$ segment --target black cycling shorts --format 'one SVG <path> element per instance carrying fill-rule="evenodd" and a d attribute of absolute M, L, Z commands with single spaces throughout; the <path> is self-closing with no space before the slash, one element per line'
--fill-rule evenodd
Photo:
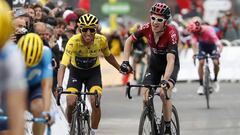
<path fill-rule="evenodd" d="M 159 84 L 162 78 L 165 73 L 165 69 L 167 64 L 166 55 L 151 55 L 150 62 L 148 67 L 144 76 L 143 83 L 144 84 L 160 85 Z M 180 68 L 179 59 L 177 56 L 175 59 L 175 63 L 173 71 L 168 81 L 171 81 L 174 86 L 177 80 L 178 73 Z"/>
<path fill-rule="evenodd" d="M 199 42 L 199 46 L 198 59 L 204 59 L 206 55 L 207 54 L 211 54 L 209 55 L 213 58 L 211 59 L 219 59 L 220 55 L 220 54 L 217 50 L 217 46 L 214 44 L 210 44 L 203 42 Z"/>
<path fill-rule="evenodd" d="M 79 69 L 72 66 L 69 67 L 70 73 L 67 87 L 67 91 L 77 91 L 82 90 L 82 84 L 84 84 L 89 92 L 94 92 L 96 89 L 101 95 L 102 91 L 102 84 L 101 73 L 100 66 L 95 67 L 90 69 Z"/>
<path fill-rule="evenodd" d="M 165 72 L 166 71 L 159 71 L 149 68 L 146 71 L 145 76 L 144 74 L 143 84 L 155 85 L 159 85 L 162 77 L 163 77 L 163 76 Z M 171 75 L 168 81 L 171 81 L 173 84 L 174 86 L 175 84 L 176 83 L 179 69 L 179 66 L 175 66 Z"/>

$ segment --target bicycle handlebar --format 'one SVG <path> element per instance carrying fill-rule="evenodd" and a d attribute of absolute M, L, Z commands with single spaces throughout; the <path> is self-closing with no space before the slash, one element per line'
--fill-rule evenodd
<path fill-rule="evenodd" d="M 161 88 L 161 85 L 156 85 L 142 84 L 130 85 L 129 81 L 127 84 L 126 92 L 126 96 L 127 95 L 129 99 L 132 99 L 132 97 L 130 93 L 131 87 L 145 87 L 149 89 L 150 91 L 151 89 L 152 88 L 156 89 L 157 88 Z M 169 100 L 170 99 L 167 93 L 167 91 L 168 90 L 164 89 L 164 93 L 165 95 L 167 100 Z"/>
<path fill-rule="evenodd" d="M 95 93 L 85 92 L 79 92 L 65 91 L 61 91 L 63 92 L 59 92 L 57 98 L 57 105 L 60 106 L 61 104 L 60 103 L 60 99 L 62 94 L 73 94 L 78 96 L 85 95 L 95 95 L 96 99 L 96 103 L 95 103 L 97 108 L 98 106 L 99 108 L 100 102 L 99 96 L 97 91 L 93 92 Z"/>
<path fill-rule="evenodd" d="M 27 119 L 25 120 L 28 122 L 32 122 L 45 124 L 49 121 L 45 118 L 39 117 L 33 117 L 35 118 Z M 7 121 L 8 120 L 8 116 L 0 116 L 0 121 Z"/>
<path fill-rule="evenodd" d="M 205 58 L 203 59 L 210 58 L 216 58 L 216 56 L 212 56 L 208 54 L 206 54 L 202 56 L 198 55 L 200 54 L 195 54 L 194 57 L 194 59 L 201 58 Z"/>
<path fill-rule="evenodd" d="M 212 56 L 208 54 L 206 54 L 202 56 L 198 55 L 200 54 L 196 54 L 193 56 L 194 62 L 193 60 L 194 64 L 195 67 L 196 63 L 196 59 L 199 58 L 207 59 L 210 58 L 218 58 L 216 56 Z"/>
<path fill-rule="evenodd" d="M 47 124 L 47 135 L 51 135 L 51 125 L 48 124 L 48 119 L 40 117 L 33 117 L 35 118 L 27 119 L 25 120 L 28 122 L 32 122 L 36 123 Z M 0 116 L 0 122 L 3 121 L 7 121 L 8 120 L 8 116 Z"/>
<path fill-rule="evenodd" d="M 31 122 L 40 123 L 44 124 L 48 122 L 49 121 L 45 118 L 35 117 L 37 118 L 28 119 L 25 121 Z"/>

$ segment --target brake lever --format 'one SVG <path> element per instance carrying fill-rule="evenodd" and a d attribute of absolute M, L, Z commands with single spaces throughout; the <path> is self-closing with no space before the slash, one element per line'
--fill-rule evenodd
<path fill-rule="evenodd" d="M 60 101 L 61 93 L 63 92 L 58 92 L 57 101 L 57 105 L 60 106 Z"/>
<path fill-rule="evenodd" d="M 130 100 L 131 98 L 132 100 L 132 95 L 131 97 L 130 92 L 131 87 L 129 81 L 127 84 L 126 90 L 126 94 Z"/>

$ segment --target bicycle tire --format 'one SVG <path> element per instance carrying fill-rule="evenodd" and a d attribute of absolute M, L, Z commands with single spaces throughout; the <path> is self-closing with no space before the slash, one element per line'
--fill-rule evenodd
<path fill-rule="evenodd" d="M 77 115 L 78 117 L 77 112 L 75 108 L 72 115 L 72 118 L 70 126 L 70 135 L 76 135 L 77 132 L 79 128 L 77 128 L 78 124 L 77 123 Z"/>
<path fill-rule="evenodd" d="M 209 104 L 210 100 L 209 102 L 210 98 L 209 100 L 210 96 L 209 98 L 210 92 L 210 71 L 208 67 L 205 68 L 204 80 L 205 78 L 204 85 L 204 91 L 206 99 L 207 107 L 208 110 L 210 107 L 210 102 Z"/>
<path fill-rule="evenodd" d="M 79 120 L 79 123 L 81 131 L 80 130 L 81 134 L 79 135 L 90 135 L 91 128 L 90 127 L 90 116 L 88 112 L 84 113 L 86 114 L 81 114 L 78 120 Z"/>
<path fill-rule="evenodd" d="M 172 106 L 172 111 L 171 126 L 171 131 L 172 135 L 180 135 L 180 126 L 178 114 L 176 107 L 173 105 Z M 165 124 L 164 126 L 164 121 L 163 114 L 161 118 L 160 131 L 160 135 L 164 135 L 164 130 Z"/>
<path fill-rule="evenodd" d="M 144 107 L 144 109 L 141 115 L 139 125 L 139 129 L 138 134 L 141 135 L 156 135 L 155 132 L 154 124 L 155 122 L 153 116 L 149 111 L 147 107 Z M 149 121 L 148 124 L 149 124 L 148 127 L 145 128 L 146 124 L 144 123 L 148 120 Z"/>
<path fill-rule="evenodd" d="M 171 129 L 173 130 L 173 128 L 174 128 L 176 132 L 172 131 L 172 135 L 180 135 L 180 127 L 178 113 L 176 108 L 173 104 L 172 106 L 172 112 L 173 114 L 171 120 L 171 127 L 172 125 Z M 173 115 L 175 119 L 175 123 L 173 117 Z"/>

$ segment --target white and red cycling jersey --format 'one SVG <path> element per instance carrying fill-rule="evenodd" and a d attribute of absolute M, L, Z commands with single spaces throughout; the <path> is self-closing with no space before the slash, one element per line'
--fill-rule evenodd
<path fill-rule="evenodd" d="M 169 24 L 168 26 L 167 24 L 163 35 L 159 37 L 159 39 L 157 43 L 155 43 L 153 32 L 151 28 L 151 24 L 150 23 L 146 23 L 148 24 L 144 24 L 137 32 L 135 32 L 132 36 L 133 41 L 137 41 L 135 40 L 138 39 L 142 37 L 146 37 L 147 41 L 148 44 L 153 51 L 153 52 L 160 53 L 169 52 L 173 51 L 172 47 L 175 46 L 177 46 L 179 38 L 178 32 L 174 26 Z M 173 52 L 172 52 L 172 53 L 176 54 Z"/>

